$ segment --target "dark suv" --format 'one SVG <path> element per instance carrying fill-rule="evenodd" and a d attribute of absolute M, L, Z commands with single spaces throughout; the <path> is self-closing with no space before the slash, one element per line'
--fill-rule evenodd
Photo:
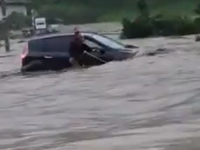
<path fill-rule="evenodd" d="M 38 37 L 32 39 L 27 42 L 22 54 L 21 55 L 21 59 L 22 63 L 21 70 L 24 71 L 48 70 L 58 70 L 66 68 L 71 67 L 69 60 L 69 45 L 73 38 L 73 32 L 68 34 L 59 34 L 49 35 Z M 138 48 L 131 45 L 125 45 L 105 36 L 94 33 L 82 33 L 85 39 L 85 43 L 89 46 L 94 50 L 91 54 L 96 57 L 107 62 L 120 60 L 124 60 L 129 58 L 133 58 L 136 55 L 137 51 L 133 51 L 132 47 L 133 48 Z M 85 56 L 85 65 L 98 65 L 103 63 L 93 58 L 88 55 L 89 56 Z"/>

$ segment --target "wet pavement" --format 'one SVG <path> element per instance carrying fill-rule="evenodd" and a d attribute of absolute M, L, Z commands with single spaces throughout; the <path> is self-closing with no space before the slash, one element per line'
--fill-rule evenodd
<path fill-rule="evenodd" d="M 22 50 L 24 43 L 13 42 L 12 47 L 13 51 L 7 56 L 1 52 L 3 57 L 0 58 L 0 95 L 1 99 L 0 112 L 0 149 L 19 150 L 64 150 L 68 149 L 73 150 L 177 150 L 200 150 L 200 104 L 199 100 L 200 92 L 200 44 L 195 42 L 194 36 L 186 36 L 188 37 L 164 38 L 154 38 L 131 40 L 125 40 L 122 42 L 134 44 L 140 46 L 140 51 L 135 59 L 119 62 L 113 62 L 100 66 L 92 67 L 88 69 L 80 69 L 64 72 L 58 72 L 40 73 L 23 76 L 19 73 L 20 61 L 19 55 Z M 153 52 L 159 48 L 166 48 L 165 53 L 158 53 L 149 56 L 148 53 Z"/>

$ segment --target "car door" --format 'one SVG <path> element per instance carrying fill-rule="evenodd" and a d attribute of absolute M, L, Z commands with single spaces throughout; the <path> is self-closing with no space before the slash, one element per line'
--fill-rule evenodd
<path fill-rule="evenodd" d="M 113 54 L 112 50 L 100 43 L 94 39 L 90 37 L 86 37 L 88 36 L 84 37 L 85 41 L 84 41 L 89 47 L 93 49 L 93 52 L 86 54 L 87 60 L 86 58 L 87 63 L 92 64 L 90 65 L 97 64 L 102 64 L 106 62 L 112 61 L 113 59 Z"/>

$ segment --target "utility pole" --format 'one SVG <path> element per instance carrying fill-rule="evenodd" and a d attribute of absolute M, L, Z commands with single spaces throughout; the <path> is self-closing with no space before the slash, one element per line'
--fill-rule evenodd
<path fill-rule="evenodd" d="M 6 5 L 5 0 L 0 0 L 1 4 L 2 14 L 3 15 L 2 24 L 1 26 L 3 31 L 3 36 L 5 43 L 5 48 L 6 52 L 9 52 L 10 50 L 9 35 L 9 26 L 7 21 L 6 10 Z"/>

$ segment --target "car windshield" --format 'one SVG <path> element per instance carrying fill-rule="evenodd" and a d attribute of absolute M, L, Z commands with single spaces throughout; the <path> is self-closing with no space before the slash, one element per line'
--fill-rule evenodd
<path fill-rule="evenodd" d="M 124 45 L 121 43 L 110 38 L 104 36 L 98 35 L 93 35 L 93 39 L 94 38 L 99 41 L 106 45 L 106 46 L 110 47 L 114 49 L 119 49 L 124 48 Z"/>

